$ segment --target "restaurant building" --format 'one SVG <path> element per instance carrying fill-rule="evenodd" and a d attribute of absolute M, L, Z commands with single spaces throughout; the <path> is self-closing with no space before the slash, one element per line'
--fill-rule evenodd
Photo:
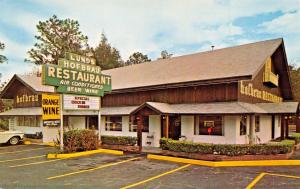
<path fill-rule="evenodd" d="M 101 135 L 128 136 L 137 136 L 138 127 L 142 129 L 140 138 L 143 146 L 151 146 L 158 147 L 160 138 L 165 137 L 180 140 L 211 143 L 230 144 L 264 143 L 277 138 L 286 138 L 289 134 L 288 121 L 291 116 L 296 117 L 296 130 L 300 133 L 299 108 L 299 103 L 293 101 L 293 97 L 283 39 L 275 39 L 243 45 L 187 55 L 167 59 L 163 59 L 136 65 L 132 65 L 103 71 L 105 75 L 110 75 L 112 80 L 112 91 L 104 96 L 101 101 L 102 107 L 101 112 L 102 116 L 100 127 Z M 14 100 L 14 108 L 8 111 L 0 113 L 0 116 L 9 116 L 10 129 L 22 130 L 26 133 L 32 134 L 38 132 L 42 132 L 44 142 L 51 141 L 57 136 L 58 128 L 43 127 L 41 119 L 41 93 L 55 93 L 54 87 L 43 86 L 41 77 L 34 75 L 27 76 L 15 75 L 10 81 L 1 94 L 1 98 Z M 91 111 L 87 110 L 79 111 L 64 110 L 64 127 L 69 128 L 98 128 L 98 111 Z"/>

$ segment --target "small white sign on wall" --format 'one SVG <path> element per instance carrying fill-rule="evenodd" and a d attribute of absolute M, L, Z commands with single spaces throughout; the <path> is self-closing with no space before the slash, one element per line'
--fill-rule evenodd
<path fill-rule="evenodd" d="M 99 110 L 100 100 L 100 98 L 99 97 L 95 97 L 78 95 L 71 95 L 65 94 L 63 95 L 64 105 L 64 109 L 67 110 Z"/>

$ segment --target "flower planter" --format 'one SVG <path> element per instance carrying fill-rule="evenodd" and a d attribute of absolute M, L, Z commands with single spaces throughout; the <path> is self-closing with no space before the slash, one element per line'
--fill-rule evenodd
<path fill-rule="evenodd" d="M 114 145 L 102 144 L 102 146 L 101 147 L 105 149 L 120 150 L 126 152 L 139 152 L 139 147 L 137 146 L 121 145 Z"/>
<path fill-rule="evenodd" d="M 172 156 L 177 157 L 181 157 L 193 159 L 211 161 L 240 161 L 259 160 L 286 160 L 290 158 L 292 156 L 293 152 L 293 151 L 289 153 L 285 154 L 280 154 L 260 155 L 251 155 L 231 156 L 221 155 L 209 154 L 191 153 L 181 152 L 177 152 L 166 150 L 162 150 L 162 155 Z"/>

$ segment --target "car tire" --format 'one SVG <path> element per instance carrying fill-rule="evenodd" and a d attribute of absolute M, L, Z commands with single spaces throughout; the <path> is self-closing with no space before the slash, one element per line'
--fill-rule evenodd
<path fill-rule="evenodd" d="M 13 145 L 17 145 L 19 143 L 20 139 L 19 138 L 15 136 L 16 137 L 12 137 L 9 141 L 10 144 Z"/>

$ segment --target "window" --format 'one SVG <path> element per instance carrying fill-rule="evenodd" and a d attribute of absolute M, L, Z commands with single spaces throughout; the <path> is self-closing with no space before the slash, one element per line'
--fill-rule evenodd
<path fill-rule="evenodd" d="M 247 133 L 247 117 L 245 116 L 241 116 L 240 119 L 240 135 L 246 135 Z"/>
<path fill-rule="evenodd" d="M 120 116 L 108 116 L 106 117 L 106 121 L 105 130 L 108 131 L 122 131 L 122 117 Z"/>
<path fill-rule="evenodd" d="M 259 116 L 255 116 L 255 132 L 260 132 L 260 117 Z"/>
<path fill-rule="evenodd" d="M 69 116 L 63 116 L 63 125 L 64 127 L 68 127 L 69 125 Z"/>
<path fill-rule="evenodd" d="M 149 132 L 149 116 L 142 116 L 142 126 L 143 124 L 142 132 Z M 129 125 L 129 131 L 132 132 L 137 132 L 137 128 L 138 124 L 136 116 L 133 120 L 133 122 L 132 124 L 132 120 L 130 120 Z"/>
<path fill-rule="evenodd" d="M 17 119 L 17 125 L 20 126 L 35 127 L 40 127 L 40 117 L 38 116 L 18 116 Z"/>
<path fill-rule="evenodd" d="M 136 132 L 137 130 L 137 121 L 136 117 L 132 118 L 130 117 L 129 127 L 129 131 L 132 132 Z"/>
<path fill-rule="evenodd" d="M 194 134 L 197 135 L 212 135 L 223 136 L 223 116 L 195 116 L 195 123 Z"/>
<path fill-rule="evenodd" d="M 149 116 L 142 116 L 142 126 L 143 124 L 142 132 L 149 132 Z"/>

